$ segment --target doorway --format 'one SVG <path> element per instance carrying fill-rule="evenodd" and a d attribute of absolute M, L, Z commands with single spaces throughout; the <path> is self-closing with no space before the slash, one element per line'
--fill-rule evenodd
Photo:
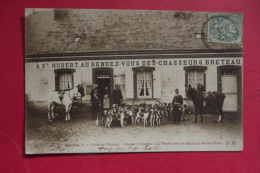
<path fill-rule="evenodd" d="M 93 84 L 97 84 L 98 86 L 99 94 L 100 92 L 101 96 L 105 89 L 105 87 L 108 87 L 109 93 L 109 97 L 111 98 L 114 87 L 113 89 L 113 68 L 93 68 L 92 71 L 92 80 Z M 103 103 L 102 101 L 101 104 Z"/>
<path fill-rule="evenodd" d="M 242 86 L 241 71 L 241 67 L 239 66 L 220 66 L 222 67 L 218 67 L 218 90 L 227 96 L 226 97 L 223 106 L 223 110 L 226 111 L 241 111 L 242 107 Z"/>

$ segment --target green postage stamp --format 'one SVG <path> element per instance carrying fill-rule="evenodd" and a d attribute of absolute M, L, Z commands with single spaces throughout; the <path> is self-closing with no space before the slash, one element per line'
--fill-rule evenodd
<path fill-rule="evenodd" d="M 209 14 L 208 31 L 208 42 L 220 42 L 240 44 L 242 43 L 242 29 L 243 31 L 242 25 L 243 19 L 242 14 L 238 14 L 234 13 L 233 14 L 229 13 L 211 13 Z"/>

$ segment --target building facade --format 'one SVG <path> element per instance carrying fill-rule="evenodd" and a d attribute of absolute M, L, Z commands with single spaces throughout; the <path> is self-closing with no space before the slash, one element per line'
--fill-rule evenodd
<path fill-rule="evenodd" d="M 205 91 L 220 91 L 227 95 L 223 107 L 224 111 L 242 111 L 242 68 L 243 64 L 242 51 L 242 45 L 237 44 L 209 43 L 205 44 L 205 36 L 201 28 L 208 19 L 208 13 L 179 12 L 163 11 L 138 11 L 74 10 L 59 9 L 55 10 L 33 13 L 26 17 L 26 28 L 25 91 L 28 108 L 36 110 L 46 109 L 47 94 L 52 91 L 72 88 L 78 84 L 83 84 L 86 91 L 86 96 L 82 98 L 82 103 L 88 106 L 90 102 L 90 94 L 93 84 L 98 84 L 100 92 L 108 86 L 111 96 L 115 85 L 119 85 L 123 95 L 123 103 L 128 104 L 151 103 L 162 102 L 171 103 L 174 95 L 174 89 L 179 88 L 181 96 L 186 97 L 185 84 L 190 84 L 193 88 L 198 84 L 204 85 Z"/>

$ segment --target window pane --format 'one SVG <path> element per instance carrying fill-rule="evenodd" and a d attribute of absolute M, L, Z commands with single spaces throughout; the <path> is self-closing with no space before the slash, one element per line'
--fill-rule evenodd
<path fill-rule="evenodd" d="M 63 89 L 68 89 L 73 88 L 72 77 L 72 73 L 64 73 L 59 75 L 59 81 L 61 91 Z"/>
<path fill-rule="evenodd" d="M 204 72 L 202 71 L 191 71 L 189 72 L 188 73 L 188 84 L 189 84 L 194 88 L 196 88 L 197 84 L 201 84 L 204 85 Z"/>
<path fill-rule="evenodd" d="M 199 71 L 197 71 L 197 72 L 197 83 L 200 84 L 204 85 L 204 84 L 203 75 L 204 77 L 203 72 Z"/>
<path fill-rule="evenodd" d="M 142 86 L 141 84 L 140 92 L 139 96 L 144 96 L 144 81 L 142 81 Z"/>
<path fill-rule="evenodd" d="M 150 71 L 146 71 L 144 72 L 138 72 L 137 75 L 137 96 L 141 98 L 151 98 L 152 96 L 152 72 Z"/>

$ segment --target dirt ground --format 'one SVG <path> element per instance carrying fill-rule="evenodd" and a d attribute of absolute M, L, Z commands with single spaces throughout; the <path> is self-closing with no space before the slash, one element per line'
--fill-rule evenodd
<path fill-rule="evenodd" d="M 119 122 L 113 123 L 111 128 L 104 127 L 104 125 L 96 126 L 91 114 L 86 112 L 87 113 L 72 113 L 72 120 L 68 122 L 65 121 L 64 114 L 59 114 L 54 121 L 50 123 L 47 119 L 47 115 L 42 115 L 30 114 L 26 120 L 26 136 L 25 134 L 26 150 L 26 154 L 55 153 L 81 153 L 104 152 L 150 152 L 185 151 L 231 151 L 242 150 L 243 146 L 242 127 L 242 117 L 240 113 L 224 113 L 225 118 L 224 123 L 217 124 L 218 115 L 204 114 L 204 123 L 194 123 L 195 114 L 190 114 L 187 116 L 187 120 L 183 121 L 178 125 L 169 122 L 159 126 L 145 127 L 141 124 L 133 125 L 129 123 L 124 128 L 120 127 Z"/>

